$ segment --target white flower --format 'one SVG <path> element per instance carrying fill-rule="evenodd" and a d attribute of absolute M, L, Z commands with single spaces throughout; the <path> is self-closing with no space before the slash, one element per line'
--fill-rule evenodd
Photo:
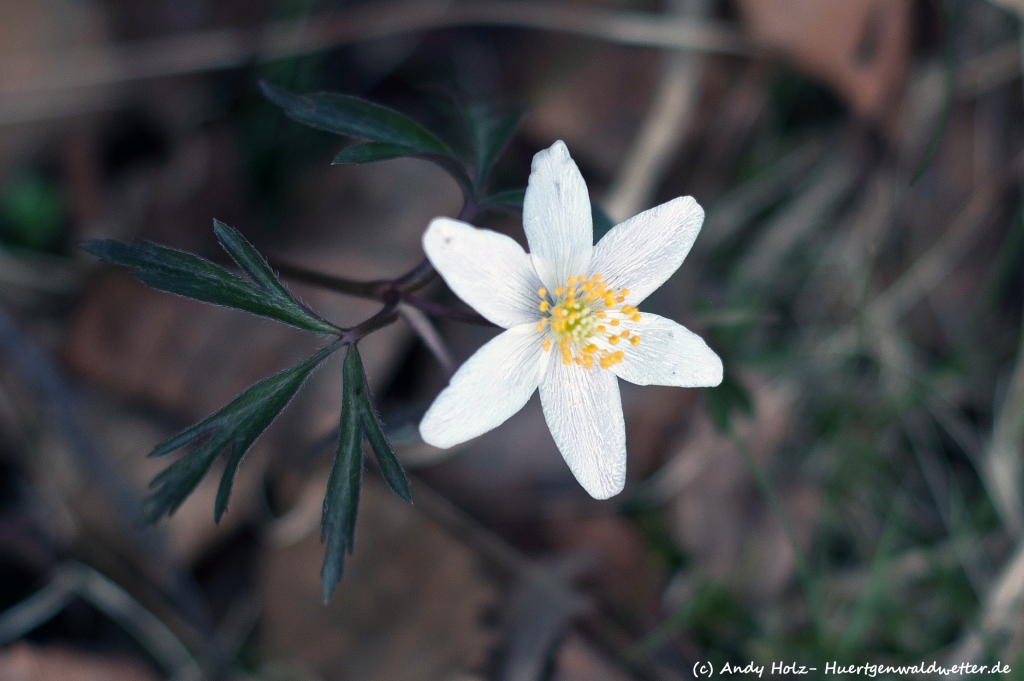
<path fill-rule="evenodd" d="M 494 429 L 523 407 L 538 387 L 545 418 L 558 448 L 578 481 L 592 496 L 601 499 L 615 495 L 624 487 L 626 466 L 625 430 L 617 377 L 639 385 L 713 386 L 722 382 L 722 360 L 698 336 L 677 323 L 634 307 L 671 277 L 687 255 L 702 225 L 704 212 L 692 197 L 680 197 L 619 223 L 594 246 L 589 192 L 563 141 L 534 156 L 522 213 L 530 254 L 505 235 L 447 218 L 433 219 L 423 237 L 424 252 L 454 293 L 488 320 L 507 330 L 483 346 L 457 371 L 424 416 L 419 428 L 424 442 L 446 449 Z"/>

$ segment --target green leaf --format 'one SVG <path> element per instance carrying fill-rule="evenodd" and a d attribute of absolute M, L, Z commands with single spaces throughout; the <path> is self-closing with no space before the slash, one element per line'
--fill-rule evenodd
<path fill-rule="evenodd" d="M 376 146 L 357 145 L 356 149 L 350 147 L 342 151 L 335 159 L 335 163 L 366 162 L 401 156 L 411 156 L 433 162 L 451 175 L 459 185 L 465 197 L 473 197 L 472 183 L 463 165 L 438 138 L 404 115 L 382 106 L 353 96 L 334 93 L 295 94 L 261 81 L 260 85 L 266 97 L 284 109 L 286 115 L 300 123 L 340 135 L 366 140 Z M 396 153 L 399 147 L 405 150 L 401 153 Z M 367 160 L 355 160 L 363 156 Z"/>
<path fill-rule="evenodd" d="M 344 384 L 338 448 L 329 479 L 324 502 L 321 529 L 321 541 L 328 541 L 321 575 L 323 599 L 326 603 L 342 575 L 345 553 L 352 553 L 362 473 L 362 439 L 364 432 L 375 454 L 383 476 L 393 492 L 405 501 L 411 501 L 407 480 L 399 461 L 383 432 L 380 422 L 371 404 L 363 366 L 357 348 L 353 344 L 347 351 L 343 371 Z"/>
<path fill-rule="evenodd" d="M 83 242 L 82 248 L 106 261 L 131 268 L 135 277 L 152 288 L 209 303 L 238 309 L 269 318 L 309 331 L 335 335 L 339 329 L 311 312 L 298 303 L 277 280 L 260 255 L 235 231 L 220 223 L 215 223 L 215 230 L 226 250 L 254 280 L 254 284 L 199 256 L 142 240 L 126 243 L 113 240 L 98 240 Z"/>
<path fill-rule="evenodd" d="M 492 194 L 484 199 L 479 204 L 481 208 L 490 208 L 507 211 L 522 212 L 523 204 L 525 197 L 525 188 L 502 191 Z"/>
<path fill-rule="evenodd" d="M 517 110 L 503 114 L 496 114 L 490 106 L 481 102 L 467 107 L 465 111 L 475 158 L 476 172 L 476 186 L 479 190 L 486 182 L 494 164 L 512 138 L 523 115 L 523 110 Z"/>
<path fill-rule="evenodd" d="M 354 543 L 354 535 L 362 473 L 362 429 L 359 399 L 359 392 L 363 391 L 361 364 L 355 346 L 350 346 L 345 359 L 343 396 L 338 447 L 333 467 L 330 473 L 323 508 L 321 528 L 321 541 L 328 540 L 321 575 L 323 601 L 327 602 L 342 574 L 345 552 L 351 553 Z"/>
<path fill-rule="evenodd" d="M 418 153 L 410 147 L 394 144 L 378 142 L 367 142 L 350 146 L 344 149 L 336 155 L 332 162 L 333 165 L 353 163 L 360 164 L 407 156 L 414 156 Z"/>
<path fill-rule="evenodd" d="M 260 85 L 266 97 L 281 107 L 290 118 L 306 125 L 341 135 L 407 147 L 417 153 L 450 155 L 449 150 L 440 140 L 407 117 L 390 109 L 354 96 L 331 93 L 316 93 L 304 95 L 297 95 L 261 81 Z"/>
<path fill-rule="evenodd" d="M 205 419 L 158 445 L 148 456 L 159 457 L 206 438 L 199 446 L 156 476 L 149 486 L 157 490 L 144 501 L 143 520 L 148 523 L 156 522 L 163 514 L 172 514 L 191 493 L 206 474 L 217 457 L 225 450 L 231 450 L 222 476 L 215 504 L 214 518 L 218 521 L 226 509 L 235 475 L 244 455 L 290 401 L 313 370 L 340 345 L 336 341 L 298 364 L 258 382 L 248 388 L 227 405 Z"/>
<path fill-rule="evenodd" d="M 278 298 L 290 299 L 291 295 L 284 287 L 261 254 L 235 229 L 215 219 L 214 224 L 214 231 L 219 243 L 237 265 L 263 290 Z"/>
<path fill-rule="evenodd" d="M 398 458 L 383 432 L 382 425 L 370 401 L 368 388 L 360 357 L 354 345 L 348 353 L 352 356 L 351 375 L 346 371 L 345 381 L 362 381 L 362 386 L 355 396 L 361 415 L 362 426 L 368 441 L 374 453 L 384 479 L 395 494 L 406 501 L 411 501 L 407 480 Z M 349 369 L 348 361 L 345 369 Z"/>

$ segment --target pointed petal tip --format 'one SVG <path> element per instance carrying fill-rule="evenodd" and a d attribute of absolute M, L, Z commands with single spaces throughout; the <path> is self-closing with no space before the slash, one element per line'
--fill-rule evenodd
<path fill-rule="evenodd" d="M 621 493 L 625 485 L 625 479 L 624 476 L 621 480 L 617 480 L 612 483 L 600 484 L 584 484 L 583 480 L 579 482 L 584 488 L 594 499 L 601 500 L 606 500 Z"/>

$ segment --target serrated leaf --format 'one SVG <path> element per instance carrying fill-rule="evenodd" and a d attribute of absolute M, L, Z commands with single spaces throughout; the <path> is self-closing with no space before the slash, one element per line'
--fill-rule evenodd
<path fill-rule="evenodd" d="M 477 103 L 466 108 L 466 117 L 474 152 L 476 171 L 476 186 L 478 190 L 485 184 L 494 164 L 512 138 L 523 114 L 522 109 L 503 114 L 497 114 L 485 103 Z"/>
<path fill-rule="evenodd" d="M 377 142 L 366 142 L 347 147 L 337 154 L 331 163 L 335 165 L 352 163 L 359 164 L 373 162 L 408 156 L 416 156 L 417 152 L 412 148 L 400 145 Z"/>
<path fill-rule="evenodd" d="M 385 435 L 370 401 L 365 375 L 358 349 L 353 344 L 347 351 L 343 369 L 344 384 L 337 453 L 329 477 L 324 501 L 321 528 L 321 541 L 327 541 L 321 576 L 322 596 L 325 604 L 342 576 L 345 553 L 352 553 L 363 465 L 362 442 L 364 432 L 375 454 L 384 478 L 395 494 L 407 501 L 411 501 L 406 477 L 399 461 Z"/>
<path fill-rule="evenodd" d="M 279 321 L 311 332 L 335 334 L 339 329 L 301 306 L 278 281 L 268 289 L 245 280 L 229 272 L 224 268 L 196 255 L 143 240 L 127 243 L 114 240 L 95 240 L 82 243 L 82 248 L 106 261 L 130 268 L 137 279 L 155 289 L 209 303 L 238 309 Z M 235 240 L 231 239 L 232 246 L 237 249 L 231 255 L 246 263 L 262 278 L 274 276 L 264 262 L 265 274 L 259 272 L 259 267 Z M 252 249 L 258 259 L 263 259 Z"/>
<path fill-rule="evenodd" d="M 265 291 L 276 297 L 284 299 L 291 299 L 291 295 L 284 287 L 261 254 L 235 229 L 216 219 L 214 219 L 214 231 L 219 243 L 237 265 L 252 279 L 255 284 Z"/>
<path fill-rule="evenodd" d="M 393 110 L 357 97 L 333 93 L 318 93 L 298 95 L 261 81 L 260 85 L 266 97 L 284 109 L 285 113 L 294 120 L 313 127 L 341 135 L 407 147 L 416 153 L 431 154 L 451 154 L 446 146 L 430 133 L 409 118 Z"/>
<path fill-rule="evenodd" d="M 344 383 L 338 447 L 334 463 L 330 473 L 324 501 L 321 528 L 321 541 L 328 540 L 321 576 L 323 601 L 327 602 L 342 574 L 345 553 L 351 553 L 354 543 L 354 535 L 362 473 L 362 426 L 358 393 L 363 390 L 363 382 L 349 379 L 354 372 L 354 364 L 360 364 L 356 349 L 352 345 L 347 352 L 344 367 Z"/>
<path fill-rule="evenodd" d="M 221 453 L 229 449 L 230 455 L 222 477 L 215 504 L 214 520 L 218 521 L 227 507 L 232 484 L 239 465 L 244 455 L 290 401 L 312 371 L 340 346 L 337 342 L 324 348 L 299 364 L 264 379 L 249 387 L 227 405 L 205 419 L 163 442 L 154 449 L 149 456 L 162 456 L 205 438 L 199 446 L 156 476 L 149 486 L 157 489 L 144 503 L 143 521 L 152 523 L 164 514 L 171 515 L 192 492 Z"/>
<path fill-rule="evenodd" d="M 355 345 L 349 351 L 352 361 L 346 363 L 345 381 L 361 382 L 362 386 L 355 396 L 360 412 L 362 426 L 367 439 L 374 453 L 384 479 L 395 494 L 406 501 L 411 501 L 407 480 L 398 458 L 383 432 L 382 426 L 369 398 L 369 394 L 361 359 Z"/>

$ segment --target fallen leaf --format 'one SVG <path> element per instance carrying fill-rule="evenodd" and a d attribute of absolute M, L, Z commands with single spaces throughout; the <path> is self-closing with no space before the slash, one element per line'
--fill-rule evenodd
<path fill-rule="evenodd" d="M 887 122 L 908 66 L 911 42 L 911 3 L 907 0 L 740 0 L 739 4 L 745 28 L 753 40 L 767 49 L 779 53 L 801 71 L 830 85 L 863 117 Z"/>

